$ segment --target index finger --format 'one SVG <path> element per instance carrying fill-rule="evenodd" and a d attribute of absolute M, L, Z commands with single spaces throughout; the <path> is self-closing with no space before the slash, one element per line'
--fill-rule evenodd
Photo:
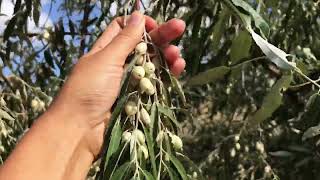
<path fill-rule="evenodd" d="M 161 25 L 157 28 L 156 28 L 149 33 L 151 37 L 155 44 L 161 47 L 168 45 L 168 43 L 169 43 L 179 37 L 184 33 L 186 25 L 185 26 L 185 22 L 179 19 L 172 19 L 167 22 Z"/>

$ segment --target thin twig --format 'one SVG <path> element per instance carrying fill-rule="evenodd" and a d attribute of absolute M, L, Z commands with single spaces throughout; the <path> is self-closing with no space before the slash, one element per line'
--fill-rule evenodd
<path fill-rule="evenodd" d="M 290 89 L 294 89 L 304 87 L 302 86 L 306 86 L 312 84 L 312 82 L 305 82 L 307 83 L 303 83 L 298 85 L 291 86 Z M 320 82 L 320 79 L 313 81 L 317 83 Z"/>
<path fill-rule="evenodd" d="M 300 69 L 294 66 L 293 66 L 295 71 L 299 74 L 304 78 L 310 82 L 311 83 L 318 87 L 318 89 L 320 89 L 320 85 L 316 82 L 318 81 L 315 81 L 310 78 L 303 73 L 302 73 Z"/>
<path fill-rule="evenodd" d="M 83 19 L 81 23 L 81 26 L 82 30 L 81 28 L 82 39 L 80 43 L 79 59 L 84 53 L 86 45 L 85 41 L 86 39 L 85 34 L 88 33 L 87 26 L 90 13 L 91 9 L 90 11 L 90 1 L 92 0 L 86 0 L 85 2 L 85 6 L 84 10 Z"/>
<path fill-rule="evenodd" d="M 267 58 L 266 56 L 262 56 L 260 57 L 254 58 L 250 60 L 239 63 L 232 66 L 231 68 L 238 68 L 238 67 L 252 62 L 260 60 L 263 60 Z"/>

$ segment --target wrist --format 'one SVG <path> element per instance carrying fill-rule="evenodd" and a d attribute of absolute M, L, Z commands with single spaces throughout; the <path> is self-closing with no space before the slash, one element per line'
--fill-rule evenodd
<path fill-rule="evenodd" d="M 96 116 L 91 115 L 93 114 L 83 113 L 86 111 L 81 110 L 74 106 L 68 105 L 64 103 L 55 103 L 45 112 L 44 116 L 58 117 L 54 119 L 56 119 L 57 123 L 62 124 L 66 127 L 71 131 L 81 136 L 75 137 L 79 139 L 78 145 L 76 151 L 80 151 L 84 154 L 84 151 L 89 152 L 95 157 L 99 154 L 100 150 L 103 140 L 103 136 L 105 128 L 107 125 L 107 121 L 110 116 L 110 111 L 104 115 Z"/>
<path fill-rule="evenodd" d="M 84 179 L 85 179 L 87 175 L 94 160 L 94 158 L 93 154 L 82 147 L 81 148 L 81 143 L 80 145 L 74 153 L 69 162 L 67 167 L 66 168 L 63 179 L 73 180 Z"/>

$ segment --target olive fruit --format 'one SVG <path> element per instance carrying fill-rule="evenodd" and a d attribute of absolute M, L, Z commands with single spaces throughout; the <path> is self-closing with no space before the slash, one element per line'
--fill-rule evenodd
<path fill-rule="evenodd" d="M 139 154 L 143 154 L 144 158 L 147 159 L 148 159 L 149 155 L 148 150 L 145 146 L 139 146 L 138 150 Z"/>
<path fill-rule="evenodd" d="M 39 101 L 35 99 L 34 98 L 31 102 L 31 107 L 33 111 L 37 111 L 38 110 L 40 105 L 39 106 Z"/>
<path fill-rule="evenodd" d="M 132 134 L 130 132 L 126 131 L 124 132 L 123 132 L 122 136 L 122 140 L 125 142 L 129 142 L 131 139 Z"/>
<path fill-rule="evenodd" d="M 164 137 L 164 131 L 161 130 L 158 134 L 156 138 L 156 141 L 159 146 Z"/>
<path fill-rule="evenodd" d="M 140 43 L 136 46 L 135 51 L 137 54 L 146 54 L 147 50 L 147 43 L 143 42 Z"/>
<path fill-rule="evenodd" d="M 132 74 L 134 78 L 139 79 L 143 78 L 145 75 L 145 71 L 143 67 L 141 66 L 135 66 L 132 71 Z"/>
<path fill-rule="evenodd" d="M 175 150 L 181 150 L 183 146 L 183 143 L 180 137 L 176 135 L 172 135 L 171 138 L 171 143 L 172 143 Z"/>
<path fill-rule="evenodd" d="M 153 85 L 149 79 L 147 78 L 142 78 L 140 81 L 139 85 L 142 92 L 144 92 L 149 95 L 153 95 L 155 93 L 155 89 Z"/>
<path fill-rule="evenodd" d="M 132 136 L 141 144 L 145 144 L 145 137 L 142 131 L 137 129 L 135 129 L 134 131 L 133 129 Z"/>
<path fill-rule="evenodd" d="M 145 62 L 144 69 L 147 75 L 148 74 L 153 74 L 155 71 L 155 65 L 151 62 L 147 62 L 146 64 Z"/>
<path fill-rule="evenodd" d="M 132 101 L 128 101 L 125 106 L 125 111 L 128 116 L 132 116 L 136 114 L 138 110 L 137 104 L 136 103 Z"/>
<path fill-rule="evenodd" d="M 146 109 L 145 109 L 142 107 L 140 111 L 141 119 L 144 124 L 149 125 L 151 122 L 150 116 Z"/>

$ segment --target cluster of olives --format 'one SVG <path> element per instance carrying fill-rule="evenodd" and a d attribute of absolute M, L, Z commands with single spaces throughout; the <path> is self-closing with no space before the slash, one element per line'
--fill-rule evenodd
<path fill-rule="evenodd" d="M 132 75 L 134 79 L 134 81 L 138 81 L 139 83 L 139 90 L 141 94 L 146 94 L 150 96 L 154 95 L 156 91 L 156 89 L 154 85 L 151 81 L 151 79 L 156 77 L 155 72 L 155 65 L 151 62 L 146 62 L 144 55 L 147 53 L 147 43 L 143 42 L 141 42 L 136 46 L 135 51 L 136 55 L 139 57 L 136 61 L 135 65 L 132 70 Z M 128 117 L 129 116 L 133 116 L 137 113 L 139 109 L 137 103 L 134 101 L 128 101 L 125 106 L 125 111 Z M 144 124 L 148 125 L 151 123 L 150 116 L 148 112 L 145 108 L 141 107 L 140 110 L 140 118 Z"/>
<path fill-rule="evenodd" d="M 147 61 L 145 57 L 148 48 L 146 42 L 141 42 L 136 46 L 135 51 L 135 55 L 139 58 L 137 58 L 131 74 L 135 83 L 139 86 L 139 92 L 141 95 L 145 94 L 152 97 L 156 92 L 156 88 L 152 81 L 156 76 L 155 72 L 157 67 L 151 61 Z M 129 132 L 130 131 L 125 131 L 122 136 L 122 140 L 127 143 L 137 142 L 138 146 L 138 153 L 143 154 L 144 158 L 148 159 L 148 151 L 146 147 L 145 141 L 145 137 L 142 131 L 138 129 L 134 129 L 133 131 Z M 148 126 L 150 125 L 151 121 L 149 113 L 143 106 L 139 106 L 137 102 L 130 99 L 126 104 L 124 109 L 127 116 L 132 117 L 139 113 L 139 118 L 142 122 L 144 124 Z M 158 144 L 163 140 L 164 135 L 168 135 L 171 139 L 171 142 L 175 150 L 181 150 L 183 146 L 182 140 L 179 136 L 175 135 L 168 131 L 163 131 L 163 130 L 158 133 L 156 140 Z"/>

